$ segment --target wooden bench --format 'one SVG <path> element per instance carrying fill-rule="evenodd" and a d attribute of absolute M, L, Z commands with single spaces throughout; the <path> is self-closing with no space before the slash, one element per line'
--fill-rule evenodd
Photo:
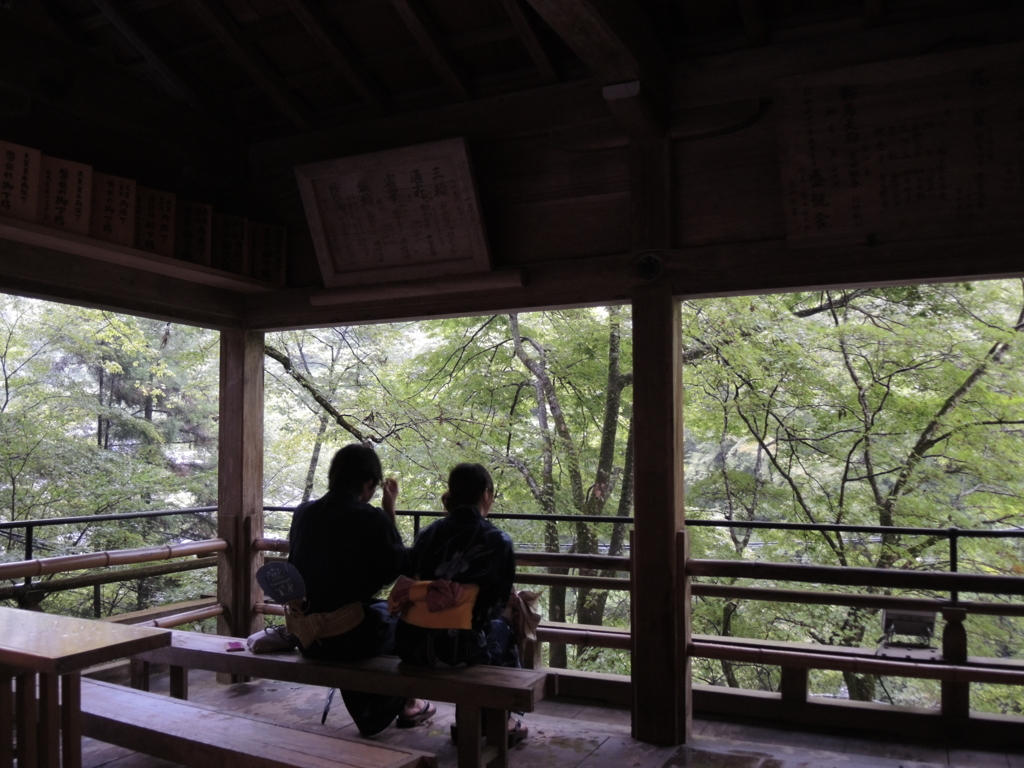
<path fill-rule="evenodd" d="M 478 768 L 492 763 L 497 768 L 506 768 L 508 756 L 506 729 L 510 711 L 530 712 L 544 695 L 547 676 L 545 672 L 487 666 L 453 669 L 427 669 L 402 664 L 396 657 L 380 657 L 356 663 L 309 661 L 296 652 L 256 655 L 248 651 L 228 652 L 225 644 L 233 638 L 174 630 L 171 646 L 139 655 L 142 662 L 165 664 L 171 666 L 171 694 L 179 698 L 187 698 L 187 669 L 194 668 L 245 677 L 255 677 L 304 684 L 442 701 L 456 704 L 456 722 L 460 737 L 458 743 L 458 764 L 460 768 Z"/>
<path fill-rule="evenodd" d="M 276 724 L 231 714 L 179 700 L 98 681 L 82 680 L 83 730 L 86 736 L 195 768 L 243 766 L 251 768 L 436 768 L 436 757 L 415 751 L 337 738 L 323 734 L 297 730 Z"/>

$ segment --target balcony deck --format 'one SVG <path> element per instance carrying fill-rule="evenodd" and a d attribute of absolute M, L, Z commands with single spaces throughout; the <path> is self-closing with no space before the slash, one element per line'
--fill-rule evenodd
<path fill-rule="evenodd" d="M 1024 768 L 1024 754 L 957 749 L 934 745 L 863 738 L 856 734 L 814 733 L 773 729 L 756 725 L 695 719 L 692 744 L 682 747 L 659 748 L 631 740 L 629 711 L 580 701 L 559 699 L 540 701 L 538 711 L 525 717 L 531 736 L 510 752 L 510 766 L 564 768 L 851 768 L 931 768 L 941 766 L 964 768 Z M 326 689 L 264 680 L 228 686 L 217 684 L 212 673 L 193 672 L 190 677 L 190 700 L 257 719 L 264 719 L 298 729 L 315 731 L 347 738 L 359 737 L 338 695 L 325 725 L 319 724 Z M 438 702 L 438 711 L 430 724 L 409 730 L 388 729 L 374 741 L 437 753 L 439 768 L 455 768 L 457 755 L 449 737 L 449 726 L 454 720 L 454 706 Z M 176 764 L 87 739 L 83 749 L 83 768 L 174 768 Z M 166 690 L 166 676 L 153 676 L 154 691 Z"/>

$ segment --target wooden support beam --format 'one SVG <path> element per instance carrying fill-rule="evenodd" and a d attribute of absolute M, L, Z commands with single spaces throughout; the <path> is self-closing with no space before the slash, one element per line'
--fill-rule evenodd
<path fill-rule="evenodd" d="M 663 137 L 669 126 L 668 112 L 662 101 L 653 95 L 641 81 L 629 82 L 606 86 L 601 91 L 612 113 L 628 136 L 643 139 Z"/>
<path fill-rule="evenodd" d="M 523 0 L 503 0 L 503 4 L 514 26 L 543 80 L 550 83 L 556 82 L 558 78 L 550 59 L 541 42 L 532 23 L 525 13 L 522 6 Z"/>
<path fill-rule="evenodd" d="M 386 110 L 385 105 L 387 97 L 358 58 L 355 52 L 318 0 L 287 0 L 289 6 L 307 32 L 333 66 L 345 79 L 351 87 L 375 114 L 383 114 Z"/>
<path fill-rule="evenodd" d="M 885 0 L 864 0 L 864 11 L 867 24 L 870 27 L 875 27 L 881 25 L 884 19 L 885 13 Z"/>
<path fill-rule="evenodd" d="M 0 238 L 0 291 L 121 312 L 125 311 L 165 320 L 190 322 L 215 328 L 240 327 L 242 323 L 242 300 L 240 295 L 232 291 L 185 281 L 161 274 L 108 264 L 78 255 L 20 242 Z"/>
<path fill-rule="evenodd" d="M 253 549 L 253 541 L 263 535 L 263 372 L 264 338 L 262 333 L 227 331 L 221 334 L 218 500 L 218 535 L 230 543 L 227 551 L 219 554 L 218 577 L 218 602 L 225 607 L 225 614 L 218 618 L 219 634 L 244 637 L 258 630 L 262 618 L 251 609 L 255 602 L 262 602 L 262 594 L 255 580 L 255 573 L 262 562 L 262 553 Z"/>
<path fill-rule="evenodd" d="M 764 10 L 762 6 L 762 0 L 736 0 L 740 16 L 746 37 L 751 46 L 761 46 L 770 42 L 770 35 L 764 14 Z"/>
<path fill-rule="evenodd" d="M 470 89 L 466 78 L 461 69 L 445 48 L 441 37 L 434 23 L 418 0 L 392 0 L 393 6 L 415 39 L 426 57 L 441 78 L 452 95 L 460 100 L 467 101 L 471 99 Z"/>
<path fill-rule="evenodd" d="M 226 49 L 230 56 L 259 86 L 284 115 L 300 130 L 307 131 L 313 128 L 314 120 L 306 108 L 284 85 L 279 75 L 272 69 L 252 43 L 244 36 L 236 23 L 219 0 L 187 0 L 188 5 Z"/>
<path fill-rule="evenodd" d="M 0 49 L 3 53 L 3 65 L 0 69 L 0 89 L 32 99 L 32 115 L 40 114 L 52 123 L 64 119 L 68 133 L 81 133 L 86 122 L 90 131 L 103 131 L 112 144 L 128 138 L 132 147 L 151 147 L 154 155 L 160 155 L 164 163 L 179 166 L 190 165 L 200 170 L 204 178 L 233 179 L 244 174 L 245 153 L 243 143 L 220 123 L 193 110 L 183 109 L 180 101 L 170 97 L 114 65 L 107 64 L 73 46 L 45 37 L 15 21 L 4 21 L 0 26 Z M 0 116 L 0 128 L 5 128 L 6 116 Z M 75 158 L 92 163 L 94 158 Z M 3 138 L 16 140 L 10 132 Z"/>
<path fill-rule="evenodd" d="M 602 85 L 607 85 L 637 80 L 645 82 L 660 98 L 667 89 L 668 62 L 661 45 L 648 18 L 644 14 L 638 3 L 613 0 L 527 0 L 530 4 L 567 44 Z"/>
<path fill-rule="evenodd" d="M 678 531 L 684 527 L 681 332 L 680 308 L 668 282 L 657 281 L 633 290 L 635 460 L 635 518 L 633 536 L 633 634 L 632 675 L 634 696 L 633 736 L 642 741 L 665 745 L 680 744 L 687 738 L 691 713 L 681 682 L 686 675 L 678 645 L 679 617 Z"/>
<path fill-rule="evenodd" d="M 118 0 L 92 0 L 101 13 L 149 63 L 172 96 L 188 101 L 199 108 L 201 101 L 193 88 L 186 83 L 179 74 L 178 68 L 172 65 L 170 53 L 161 42 L 146 29 L 143 21 L 135 16 L 132 8 Z"/>

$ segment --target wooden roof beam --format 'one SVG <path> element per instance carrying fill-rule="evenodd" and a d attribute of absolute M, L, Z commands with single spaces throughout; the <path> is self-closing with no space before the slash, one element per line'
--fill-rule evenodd
<path fill-rule="evenodd" d="M 567 44 L 602 85 L 610 85 L 637 80 L 649 83 L 649 87 L 661 93 L 665 92 L 669 64 L 650 22 L 636 3 L 613 0 L 527 0 L 530 4 Z"/>
<path fill-rule="evenodd" d="M 770 43 L 770 36 L 764 13 L 761 0 L 737 0 L 737 5 L 746 37 L 751 46 L 761 46 Z"/>
<path fill-rule="evenodd" d="M 549 83 L 556 82 L 558 78 L 550 59 L 540 41 L 532 24 L 524 12 L 522 6 L 522 0 L 503 0 L 504 7 L 543 80 Z"/>
<path fill-rule="evenodd" d="M 448 89 L 457 99 L 467 101 L 471 99 L 468 82 L 458 66 L 443 46 L 442 39 L 433 22 L 417 0 L 392 0 L 393 5 L 427 58 L 440 76 Z"/>
<path fill-rule="evenodd" d="M 345 79 L 351 87 L 376 115 L 385 114 L 386 96 L 359 60 L 351 46 L 317 0 L 287 0 L 289 6 L 307 32 L 334 67 Z"/>
<path fill-rule="evenodd" d="M 864 11 L 868 27 L 875 27 L 882 24 L 885 12 L 885 4 L 884 0 L 864 0 Z"/>
<path fill-rule="evenodd" d="M 278 74 L 272 70 L 252 43 L 247 40 L 228 12 L 218 0 L 187 0 L 188 5 L 207 27 L 221 42 L 235 61 L 260 87 L 270 99 L 296 127 L 303 131 L 312 130 L 314 121 L 307 109 L 287 90 Z"/>
<path fill-rule="evenodd" d="M 667 129 L 669 64 L 650 22 L 637 3 L 612 0 L 528 0 L 532 6 L 566 43 L 602 85 L 611 87 L 605 89 L 605 96 L 613 113 L 630 135 L 646 137 L 664 134 Z"/>
<path fill-rule="evenodd" d="M 187 82 L 179 61 L 175 53 L 156 36 L 147 22 L 139 16 L 133 4 L 127 4 L 119 0 L 92 0 L 104 16 L 128 41 L 140 54 L 163 82 L 170 95 L 187 101 L 195 108 L 216 118 L 230 128 L 237 128 L 236 121 L 226 110 L 222 108 L 204 88 Z"/>
<path fill-rule="evenodd" d="M 78 121 L 110 131 L 110 142 L 118 142 L 118 136 L 132 136 L 169 164 L 190 165 L 202 169 L 203 178 L 216 179 L 232 188 L 245 174 L 245 151 L 234 134 L 221 123 L 193 110 L 182 109 L 181 102 L 124 71 L 121 67 L 103 62 L 71 44 L 43 37 L 33 29 L 12 22 L 0 25 L 0 46 L 11 65 L 0 68 L 0 88 L 31 99 L 67 117 L 73 127 Z"/>

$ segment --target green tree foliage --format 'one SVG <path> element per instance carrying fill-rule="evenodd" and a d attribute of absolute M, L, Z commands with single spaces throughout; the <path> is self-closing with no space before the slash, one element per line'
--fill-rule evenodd
<path fill-rule="evenodd" d="M 0 295 L 0 372 L 4 378 L 0 409 L 0 519 L 8 521 L 114 514 L 171 507 L 207 506 L 216 503 L 217 335 L 213 332 L 151 320 Z M 36 529 L 35 556 L 46 556 L 137 547 L 172 540 L 208 538 L 213 531 L 212 516 L 47 527 Z M 133 610 L 150 605 L 182 579 L 168 578 L 103 588 L 104 610 Z M 86 612 L 90 593 L 47 597 L 46 609 Z M 5 560 L 23 558 L 22 531 L 14 531 L 0 540 L 0 552 Z"/>
<path fill-rule="evenodd" d="M 268 493 L 278 498 L 298 498 L 299 478 L 318 461 L 319 445 L 364 440 L 377 445 L 387 472 L 398 474 L 402 482 L 401 509 L 438 509 L 449 468 L 460 461 L 477 461 L 491 468 L 499 491 L 494 512 L 627 516 L 632 513 L 631 453 L 627 448 L 631 420 L 629 312 L 619 307 L 458 319 L 367 329 L 341 329 L 272 335 L 268 340 L 268 370 L 274 382 L 273 408 L 289 414 L 289 403 L 299 398 L 310 415 L 301 430 L 290 417 L 272 439 L 278 445 L 295 438 L 302 447 L 289 461 L 291 481 L 278 484 L 278 468 L 268 471 Z M 588 523 L 537 525 L 510 521 L 504 525 L 521 547 L 584 553 L 622 552 L 626 527 Z M 575 619 L 585 623 L 603 623 L 610 606 L 608 592 L 583 590 L 574 596 L 557 587 L 548 591 L 549 615 L 555 620 Z M 615 622 L 627 623 L 628 602 L 615 594 L 610 605 Z M 551 663 L 566 665 L 564 649 L 556 649 Z"/>
<path fill-rule="evenodd" d="M 1021 525 L 1024 479 L 1021 475 L 1024 375 L 1019 361 L 1024 299 L 1017 280 L 718 300 L 688 304 L 684 331 L 694 342 L 685 372 L 688 437 L 688 513 L 691 517 L 941 528 L 978 528 Z M 733 529 L 731 533 L 705 530 L 695 534 L 695 550 L 705 556 L 904 569 L 941 570 L 950 567 L 946 541 L 929 536 L 767 532 Z M 875 612 L 837 608 L 706 601 L 697 610 L 696 631 L 844 645 L 873 646 L 882 632 Z M 960 569 L 984 573 L 1009 573 L 1021 567 L 1021 552 L 1014 540 L 975 540 L 961 546 Z M 1003 655 L 1008 644 L 1020 649 L 1020 631 L 1011 621 L 971 618 L 972 655 Z M 852 698 L 873 699 L 897 696 L 901 683 L 889 680 L 886 692 L 877 690 L 874 677 L 846 675 L 844 682 Z M 718 672 L 709 664 L 702 669 L 706 679 L 740 684 L 735 666 L 724 662 Z M 778 681 L 762 669 L 744 668 L 745 686 L 774 687 Z M 904 699 L 933 703 L 935 691 L 914 687 Z"/>

